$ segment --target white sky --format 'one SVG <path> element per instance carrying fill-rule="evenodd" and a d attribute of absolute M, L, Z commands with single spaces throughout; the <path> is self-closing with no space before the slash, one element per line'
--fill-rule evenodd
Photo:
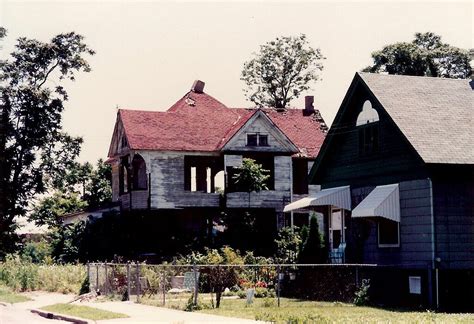
<path fill-rule="evenodd" d="M 415 32 L 432 31 L 442 36 L 443 41 L 462 48 L 473 48 L 473 6 L 471 1 L 429 2 L 425 1 L 341 2 L 289 2 L 164 2 L 160 1 L 136 2 L 123 1 L 117 2 L 73 2 L 69 1 L 27 2 L 0 0 L 0 24 L 8 29 L 9 35 L 3 46 L 2 57 L 12 51 L 15 38 L 24 36 L 45 41 L 62 32 L 75 31 L 86 37 L 86 43 L 98 53 L 89 59 L 93 72 L 79 75 L 76 82 L 67 85 L 70 97 L 64 116 L 64 127 L 70 134 L 83 136 L 85 141 L 81 159 L 91 161 L 106 157 L 116 115 L 116 107 L 155 110 L 165 110 L 186 93 L 195 79 L 206 81 L 205 91 L 230 107 L 245 107 L 252 105 L 245 100 L 240 74 L 243 64 L 260 45 L 278 36 L 305 33 L 313 47 L 319 47 L 327 58 L 321 79 L 308 94 L 315 94 L 315 104 L 329 125 L 332 121 L 354 74 L 371 63 L 370 54 L 384 45 L 399 41 L 411 41 Z M 303 107 L 304 95 L 291 106 Z"/>

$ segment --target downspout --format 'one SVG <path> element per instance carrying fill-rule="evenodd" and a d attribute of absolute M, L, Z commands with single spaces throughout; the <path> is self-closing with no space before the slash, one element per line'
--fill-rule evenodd
<path fill-rule="evenodd" d="M 293 158 L 290 158 L 291 163 L 290 164 L 290 199 L 290 203 L 293 202 Z M 293 231 L 294 223 L 294 218 L 293 211 L 294 210 L 290 211 L 290 220 L 291 228 Z"/>
<path fill-rule="evenodd" d="M 431 267 L 435 272 L 435 281 L 436 305 L 436 309 L 440 308 L 439 307 L 439 276 L 437 263 L 436 256 L 436 235 L 435 230 L 434 209 L 434 205 L 432 179 L 428 178 L 429 183 L 430 197 L 430 206 L 431 228 L 431 242 L 432 262 Z"/>

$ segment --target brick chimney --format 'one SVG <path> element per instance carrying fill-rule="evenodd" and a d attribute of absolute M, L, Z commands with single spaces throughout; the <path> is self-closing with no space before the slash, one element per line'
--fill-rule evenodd
<path fill-rule="evenodd" d="M 305 107 L 303 113 L 304 116 L 307 116 L 313 114 L 315 111 L 313 104 L 314 102 L 314 96 L 305 96 Z"/>
<path fill-rule="evenodd" d="M 206 83 L 200 80 L 195 80 L 192 86 L 191 91 L 192 91 L 196 93 L 203 93 L 204 88 L 205 84 Z"/>

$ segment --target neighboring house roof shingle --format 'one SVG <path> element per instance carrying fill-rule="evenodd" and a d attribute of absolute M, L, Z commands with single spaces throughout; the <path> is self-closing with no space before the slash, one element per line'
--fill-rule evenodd
<path fill-rule="evenodd" d="M 198 93 L 190 91 L 165 112 L 119 109 L 119 117 L 122 122 L 130 149 L 143 150 L 195 151 L 206 152 L 214 152 L 220 150 L 257 110 L 241 108 L 230 108 L 205 93 Z M 324 139 L 326 126 L 318 111 L 310 116 L 304 116 L 302 109 L 289 109 L 284 112 L 279 112 L 269 109 L 263 110 L 271 119 L 300 150 L 299 156 L 315 158 Z"/>
<path fill-rule="evenodd" d="M 474 93 L 468 80 L 447 79 L 443 78 L 390 75 L 367 73 L 358 73 L 399 128 L 426 163 L 470 164 L 474 164 Z"/>

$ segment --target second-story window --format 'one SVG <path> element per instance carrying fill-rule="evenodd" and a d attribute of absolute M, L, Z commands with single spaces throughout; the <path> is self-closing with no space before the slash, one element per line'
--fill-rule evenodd
<path fill-rule="evenodd" d="M 356 123 L 356 127 L 358 128 L 359 146 L 359 155 L 364 156 L 371 155 L 377 152 L 379 147 L 379 116 L 376 110 L 372 106 L 371 102 L 368 100 L 366 100 L 363 105 L 362 111 L 358 115 Z"/>
<path fill-rule="evenodd" d="M 255 134 L 247 134 L 247 146 L 269 146 L 268 141 L 268 135 L 264 134 L 260 134 L 259 133 Z"/>

